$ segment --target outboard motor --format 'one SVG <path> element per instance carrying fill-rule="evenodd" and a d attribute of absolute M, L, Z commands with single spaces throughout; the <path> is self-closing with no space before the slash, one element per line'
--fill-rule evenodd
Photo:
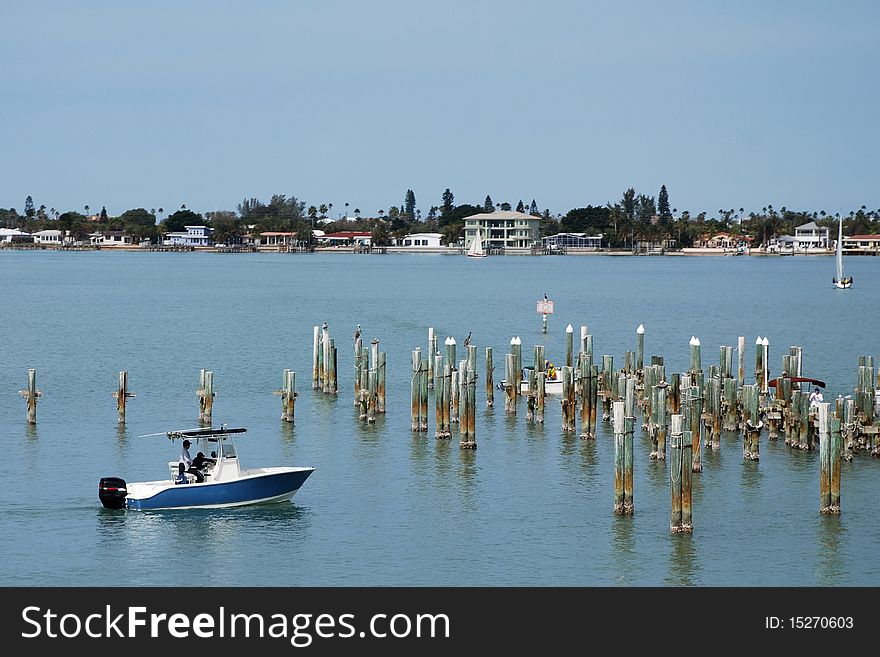
<path fill-rule="evenodd" d="M 124 508 L 126 504 L 125 500 L 127 493 L 127 488 L 126 483 L 123 479 L 115 477 L 106 477 L 100 479 L 98 488 L 99 498 L 105 508 L 116 509 Z"/>

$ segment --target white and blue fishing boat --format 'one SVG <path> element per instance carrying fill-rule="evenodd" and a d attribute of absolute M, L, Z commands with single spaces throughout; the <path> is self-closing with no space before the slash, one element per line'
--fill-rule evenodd
<path fill-rule="evenodd" d="M 175 460 L 168 463 L 169 477 L 163 480 L 128 483 L 119 477 L 105 477 L 99 481 L 99 498 L 105 508 L 142 510 L 209 508 L 221 508 L 289 501 L 316 468 L 310 467 L 266 467 L 245 469 L 241 467 L 233 436 L 245 433 L 246 429 L 221 427 L 170 431 L 151 435 L 165 435 L 173 442 L 177 440 L 189 440 L 197 452 L 210 455 L 200 470 L 200 477 L 191 470 L 187 471 L 181 462 Z"/>

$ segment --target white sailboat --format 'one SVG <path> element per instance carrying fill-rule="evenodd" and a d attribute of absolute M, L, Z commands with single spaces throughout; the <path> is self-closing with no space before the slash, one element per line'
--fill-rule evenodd
<path fill-rule="evenodd" d="M 466 255 L 469 257 L 485 257 L 487 255 L 483 249 L 481 234 L 479 229 L 475 237 L 471 243 Z"/>
<path fill-rule="evenodd" d="M 839 220 L 839 228 L 836 249 L 836 276 L 833 280 L 833 283 L 837 288 L 844 289 L 851 287 L 853 282 L 852 276 L 848 277 L 844 277 L 843 272 L 843 261 L 842 246 L 843 242 L 842 225 L 843 220 L 842 216 Z"/>

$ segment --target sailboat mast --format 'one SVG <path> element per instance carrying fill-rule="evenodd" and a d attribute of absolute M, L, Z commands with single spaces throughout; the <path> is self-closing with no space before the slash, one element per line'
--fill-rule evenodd
<path fill-rule="evenodd" d="M 839 228 L 837 246 L 836 253 L 836 257 L 837 277 L 838 281 L 842 280 L 843 276 L 842 249 L 842 216 L 839 220 Z"/>

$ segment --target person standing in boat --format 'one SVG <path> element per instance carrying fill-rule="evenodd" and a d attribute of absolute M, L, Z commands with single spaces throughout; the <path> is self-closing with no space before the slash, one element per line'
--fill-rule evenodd
<path fill-rule="evenodd" d="M 180 462 L 184 464 L 186 471 L 193 474 L 196 478 L 197 483 L 200 483 L 204 481 L 204 476 L 198 468 L 194 467 L 193 460 L 189 452 L 189 448 L 191 444 L 190 441 L 185 439 L 183 442 L 180 457 Z"/>

